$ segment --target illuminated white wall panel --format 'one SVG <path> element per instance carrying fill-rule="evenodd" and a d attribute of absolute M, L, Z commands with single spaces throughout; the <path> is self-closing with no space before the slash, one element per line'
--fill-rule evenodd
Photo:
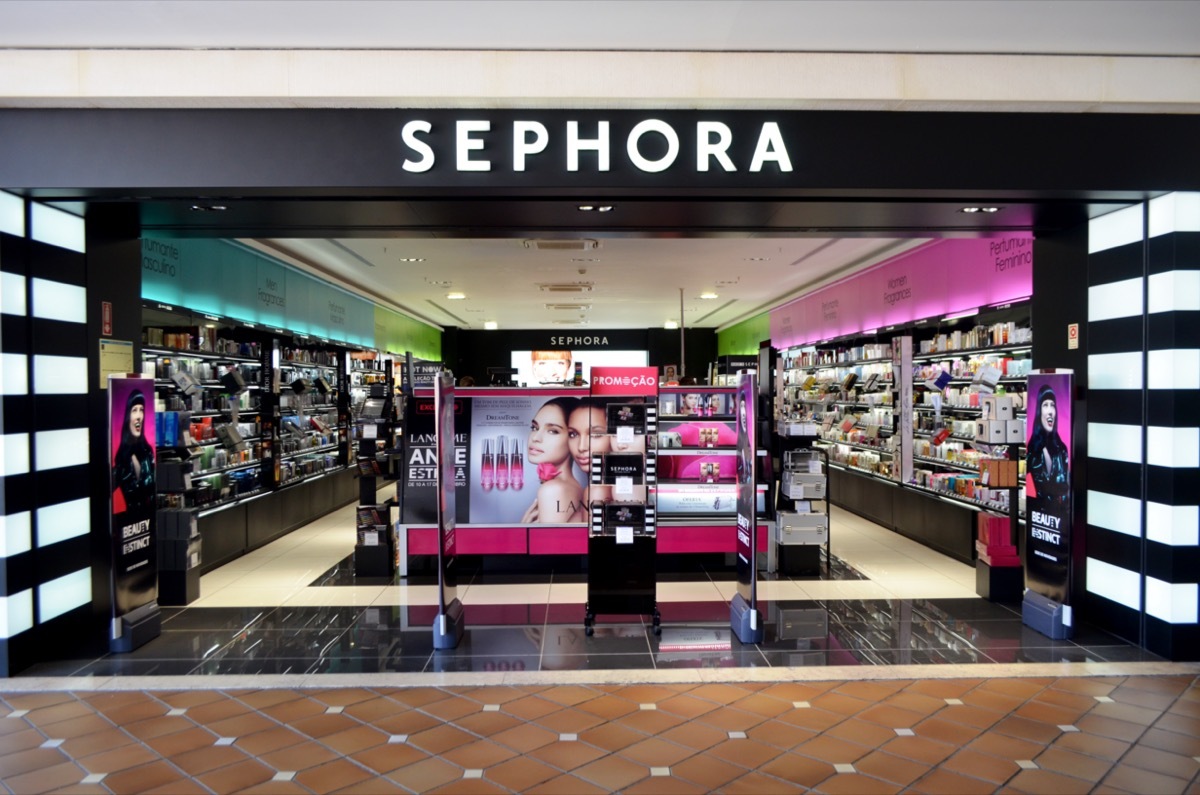
<path fill-rule="evenodd" d="M 1169 350 L 1152 350 L 1147 353 L 1148 370 L 1147 374 L 1148 388 L 1159 390 L 1190 389 L 1200 389 L 1200 349 L 1173 349 Z"/>
<path fill-rule="evenodd" d="M 1182 428 L 1174 428 L 1151 426 L 1147 428 L 1147 463 L 1152 465 L 1176 468 L 1191 468 L 1200 467 L 1200 427 Z"/>
<path fill-rule="evenodd" d="M 1136 278 L 1090 287 L 1088 291 L 1088 322 L 1095 322 L 1119 318 L 1141 316 L 1143 312 L 1143 279 Z"/>
<path fill-rule="evenodd" d="M 22 316 L 26 314 L 26 281 L 24 276 L 7 272 L 0 272 L 0 313 Z"/>
<path fill-rule="evenodd" d="M 1090 457 L 1101 458 L 1132 463 L 1142 463 L 1142 428 L 1138 426 L 1100 423 L 1088 423 L 1088 453 Z"/>
<path fill-rule="evenodd" d="M 82 287 L 45 279 L 33 278 L 32 285 L 33 316 L 44 319 L 82 323 L 86 322 L 86 290 Z"/>
<path fill-rule="evenodd" d="M 87 375 L 87 359 L 83 357 L 36 355 L 34 359 L 33 373 L 34 377 L 34 390 L 36 394 L 88 394 Z"/>
<path fill-rule="evenodd" d="M 1197 601 L 1198 589 L 1196 583 L 1169 583 L 1150 577 L 1146 577 L 1146 614 L 1174 624 L 1194 624 L 1198 620 Z"/>
<path fill-rule="evenodd" d="M 1176 192 L 1149 201 L 1149 222 L 1148 237 L 1154 237 L 1175 232 L 1200 232 L 1200 193 L 1182 193 Z"/>
<path fill-rule="evenodd" d="M 1142 386 L 1142 354 L 1138 352 L 1090 355 L 1088 358 L 1088 388 L 1095 389 L 1140 390 Z"/>
<path fill-rule="evenodd" d="M 0 232 L 19 237 L 25 237 L 25 204 L 23 199 L 13 194 L 0 191 Z"/>
<path fill-rule="evenodd" d="M 1140 587 L 1140 579 L 1137 573 L 1088 557 L 1086 563 L 1086 575 L 1087 587 L 1089 591 L 1117 603 L 1137 610 L 1141 610 Z"/>
<path fill-rule="evenodd" d="M 0 639 L 11 638 L 33 627 L 33 590 L 26 590 L 16 594 L 5 596 L 0 596 Z"/>
<path fill-rule="evenodd" d="M 35 240 L 81 253 L 86 253 L 86 244 L 85 223 L 83 218 L 52 207 L 34 202 L 30 207 L 30 225 L 29 236 Z"/>
<path fill-rule="evenodd" d="M 1200 543 L 1200 507 L 1193 505 L 1169 505 L 1153 502 L 1147 502 L 1146 520 L 1147 524 L 1146 537 L 1151 540 L 1172 546 L 1194 546 Z"/>
<path fill-rule="evenodd" d="M 37 587 L 38 597 L 38 623 L 43 623 L 91 601 L 91 572 L 89 568 L 85 568 L 42 584 Z"/>
<path fill-rule="evenodd" d="M 6 434 L 0 436 L 0 460 L 3 464 L 3 475 L 8 476 L 24 474 L 29 471 L 29 440 L 27 434 Z"/>
<path fill-rule="evenodd" d="M 45 547 L 58 542 L 87 534 L 90 530 L 90 498 L 80 499 L 43 507 L 37 510 L 37 547 Z"/>
<path fill-rule="evenodd" d="M 2 353 L 0 357 L 0 395 L 24 395 L 28 393 L 27 357 L 23 354 L 15 353 Z"/>
<path fill-rule="evenodd" d="M 1109 529 L 1124 534 L 1136 537 L 1141 537 L 1141 500 L 1090 490 L 1087 493 L 1087 522 L 1092 525 Z"/>
<path fill-rule="evenodd" d="M 1120 246 L 1141 241 L 1143 237 L 1144 223 L 1142 205 L 1137 205 L 1089 220 L 1088 250 L 1090 255 L 1096 253 Z"/>
<path fill-rule="evenodd" d="M 41 471 L 85 464 L 89 461 L 88 451 L 89 435 L 87 427 L 61 430 L 36 432 L 34 446 L 36 457 L 37 469 Z"/>
<path fill-rule="evenodd" d="M 1147 312 L 1154 313 L 1173 311 L 1200 311 L 1200 270 L 1178 270 L 1149 275 L 1148 281 L 1148 299 Z"/>
<path fill-rule="evenodd" d="M 0 515 L 0 558 L 5 558 L 17 555 L 31 550 L 31 514 L 27 511 L 14 514 Z"/>

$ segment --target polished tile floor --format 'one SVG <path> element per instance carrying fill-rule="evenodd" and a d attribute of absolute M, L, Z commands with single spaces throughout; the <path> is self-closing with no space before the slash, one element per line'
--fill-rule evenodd
<path fill-rule="evenodd" d="M 834 512 L 831 573 L 817 578 L 764 577 L 760 584 L 766 640 L 743 646 L 727 629 L 734 577 L 723 556 L 665 562 L 658 589 L 664 635 L 654 636 L 646 616 L 604 616 L 591 638 L 581 627 L 587 582 L 578 561 L 565 560 L 514 576 L 503 559 L 465 560 L 458 594 L 465 604 L 467 632 L 457 650 L 434 651 L 430 634 L 438 593 L 428 573 L 390 581 L 353 578 L 353 514 L 343 509 L 202 578 L 201 599 L 188 607 L 163 608 L 163 634 L 131 654 L 82 653 L 75 659 L 44 664 L 0 683 L 0 789 L 11 793 L 61 792 L 366 792 L 745 792 L 1200 792 L 1200 665 L 1165 662 L 1105 633 L 1081 626 L 1070 641 L 1052 641 L 1022 626 L 1017 606 L 988 602 L 974 595 L 974 570 L 845 512 Z M 687 636 L 717 644 L 728 649 L 689 649 Z"/>

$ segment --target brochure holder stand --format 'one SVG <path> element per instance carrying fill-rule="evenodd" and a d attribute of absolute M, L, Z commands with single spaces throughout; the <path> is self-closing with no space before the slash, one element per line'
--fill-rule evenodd
<path fill-rule="evenodd" d="M 377 477 L 382 473 L 378 458 L 378 440 L 390 438 L 393 412 L 391 368 L 387 367 L 388 378 L 384 384 L 372 384 L 368 402 L 372 409 L 363 411 L 356 421 L 358 433 L 357 463 L 359 483 L 359 501 L 357 513 L 357 536 L 354 554 L 354 568 L 356 577 L 391 577 L 394 571 L 395 557 L 391 513 L 394 501 L 377 502 Z"/>

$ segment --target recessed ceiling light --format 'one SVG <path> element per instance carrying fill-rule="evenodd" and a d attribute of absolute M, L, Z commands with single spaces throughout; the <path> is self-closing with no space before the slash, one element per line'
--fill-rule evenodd
<path fill-rule="evenodd" d="M 600 261 L 598 258 L 572 258 L 571 262 L 592 263 Z"/>
<path fill-rule="evenodd" d="M 976 213 L 980 212 L 980 207 L 963 207 L 959 212 L 968 213 Z"/>
<path fill-rule="evenodd" d="M 981 207 L 979 211 L 986 213 L 995 213 L 999 211 L 1000 207 Z"/>
<path fill-rule="evenodd" d="M 484 326 L 485 330 L 496 330 L 498 327 L 498 323 L 495 321 L 485 321 Z"/>
<path fill-rule="evenodd" d="M 595 205 L 579 205 L 577 209 L 580 211 L 591 211 L 595 210 Z"/>
<path fill-rule="evenodd" d="M 715 299 L 719 297 L 717 293 L 713 292 L 706 292 L 699 295 L 700 299 L 705 300 L 711 300 Z"/>
<path fill-rule="evenodd" d="M 397 260 L 403 263 L 417 263 L 427 261 L 422 257 L 402 257 Z"/>
<path fill-rule="evenodd" d="M 678 329 L 679 326 L 678 321 L 672 320 L 667 320 L 664 324 L 664 329 L 671 330 Z"/>
<path fill-rule="evenodd" d="M 462 300 L 466 297 L 464 293 L 460 292 L 451 292 L 446 295 L 447 300 Z"/>
<path fill-rule="evenodd" d="M 748 257 L 743 259 L 746 261 L 755 262 L 769 261 L 770 257 Z"/>
<path fill-rule="evenodd" d="M 611 205 L 602 205 L 597 208 L 599 212 L 610 212 L 615 208 Z"/>

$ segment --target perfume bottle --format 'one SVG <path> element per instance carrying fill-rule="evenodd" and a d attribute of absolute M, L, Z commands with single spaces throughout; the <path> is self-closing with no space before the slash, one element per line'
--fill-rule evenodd
<path fill-rule="evenodd" d="M 481 466 L 481 486 L 484 492 L 490 492 L 495 484 L 494 456 L 493 449 L 493 440 L 489 438 L 483 440 L 483 446 Z"/>
<path fill-rule="evenodd" d="M 509 470 L 511 483 L 513 490 L 519 490 L 523 489 L 524 483 L 524 467 L 521 438 L 517 437 L 511 440 L 511 452 L 509 458 Z"/>
<path fill-rule="evenodd" d="M 505 490 L 508 488 L 510 480 L 510 471 L 507 441 L 507 437 L 500 434 L 497 444 L 495 481 L 498 489 Z"/>

